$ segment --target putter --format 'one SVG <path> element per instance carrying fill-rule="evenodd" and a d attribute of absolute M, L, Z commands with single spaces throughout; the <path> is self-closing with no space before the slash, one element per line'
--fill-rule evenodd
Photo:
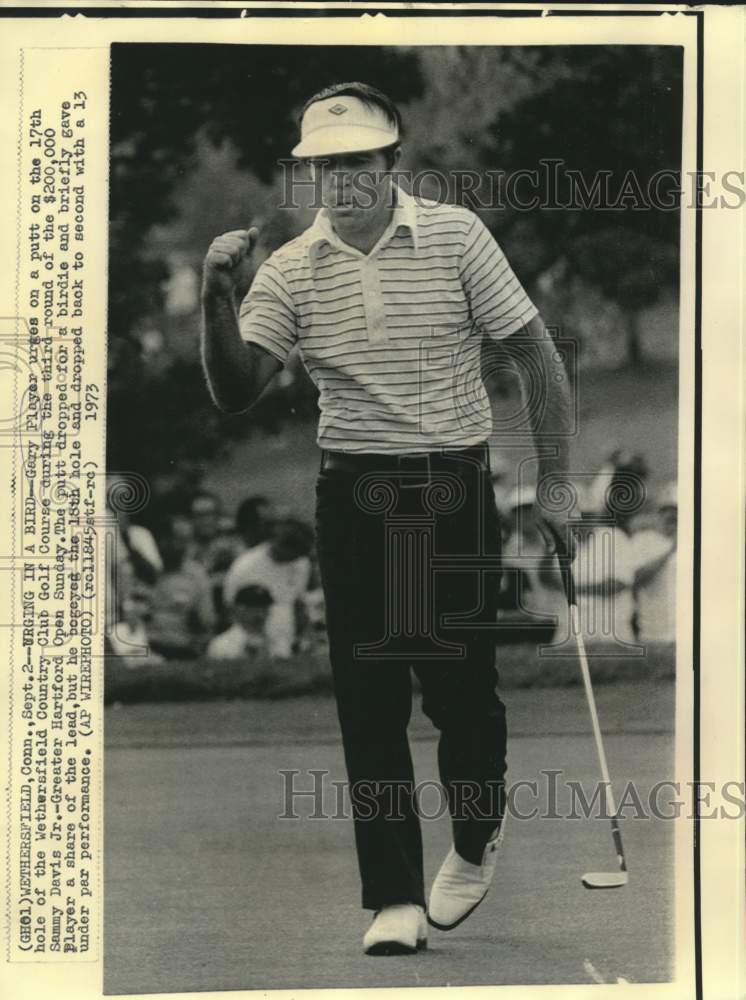
<path fill-rule="evenodd" d="M 589 872 L 582 875 L 581 880 L 584 887 L 588 889 L 610 889 L 625 886 L 629 878 L 613 793 L 596 706 L 585 647 L 580 624 L 580 619 L 571 559 L 564 539 L 555 536 L 557 556 L 570 614 L 570 626 L 576 642 L 586 696 L 590 712 L 597 753 L 604 784 L 604 793 L 609 810 L 613 841 L 618 862 L 619 870 L 611 872 Z"/>

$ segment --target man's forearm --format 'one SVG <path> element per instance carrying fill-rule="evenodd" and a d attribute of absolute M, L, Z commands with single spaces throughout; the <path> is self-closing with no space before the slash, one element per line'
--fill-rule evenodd
<path fill-rule="evenodd" d="M 530 415 L 531 427 L 538 458 L 538 477 L 539 483 L 547 477 L 547 487 L 551 489 L 550 483 L 556 479 L 564 482 L 569 466 L 569 438 L 572 426 L 572 399 L 567 372 L 549 335 L 545 334 L 546 339 L 540 342 L 539 350 L 543 372 L 543 397 L 540 405 L 535 407 Z"/>
<path fill-rule="evenodd" d="M 521 381 L 525 405 L 530 407 L 528 418 L 538 458 L 538 478 L 540 483 L 544 477 L 563 477 L 568 470 L 569 454 L 569 438 L 572 427 L 572 398 L 568 374 L 555 344 L 547 331 L 541 318 L 537 316 L 526 325 L 516 336 L 516 343 L 531 344 L 532 365 L 521 364 L 517 356 L 516 361 Z M 537 376 L 540 382 L 538 394 L 532 382 Z"/>
<path fill-rule="evenodd" d="M 256 363 L 240 336 L 237 316 L 232 293 L 220 291 L 202 292 L 202 361 L 209 388 L 215 404 L 224 412 L 237 413 L 248 409 L 258 397 Z"/>

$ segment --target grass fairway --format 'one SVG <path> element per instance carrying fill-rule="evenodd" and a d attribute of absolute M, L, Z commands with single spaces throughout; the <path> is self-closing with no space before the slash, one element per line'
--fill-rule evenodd
<path fill-rule="evenodd" d="M 370 916 L 359 908 L 359 887 L 350 820 L 309 820 L 310 801 L 298 802 L 299 820 L 277 819 L 283 808 L 282 769 L 299 771 L 298 787 L 309 787 L 311 767 L 329 771 L 324 801 L 333 812 L 331 781 L 345 779 L 332 702 L 320 696 L 271 703 L 243 702 L 124 705 L 107 709 L 105 991 L 113 994 L 312 987 L 357 987 L 591 983 L 588 962 L 604 981 L 657 982 L 669 979 L 672 965 L 673 825 L 662 820 L 629 818 L 621 823 L 631 870 L 630 886 L 611 892 L 586 892 L 579 881 L 583 871 L 614 866 L 608 821 L 510 817 L 493 891 L 470 919 L 450 934 L 431 930 L 428 950 L 416 956 L 374 959 L 361 955 L 360 941 Z M 505 691 L 510 730 L 509 781 L 537 780 L 543 790 L 542 769 L 557 769 L 589 790 L 598 774 L 582 691 L 542 689 Z M 633 780 L 643 800 L 655 782 L 673 777 L 673 684 L 619 685 L 598 689 L 598 704 L 616 789 Z M 411 730 L 417 779 L 436 780 L 435 741 L 426 720 L 416 711 Z M 444 816 L 423 821 L 427 878 L 431 879 L 449 845 L 449 823 Z M 438 800 L 422 796 L 423 812 L 438 813 Z M 530 800 L 515 799 L 520 811 L 530 810 Z M 557 812 L 567 812 L 567 798 L 561 793 Z"/>

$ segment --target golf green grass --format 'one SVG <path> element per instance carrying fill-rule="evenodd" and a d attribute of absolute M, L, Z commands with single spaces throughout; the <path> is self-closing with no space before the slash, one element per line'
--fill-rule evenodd
<path fill-rule="evenodd" d="M 431 929 L 428 950 L 416 956 L 376 959 L 362 956 L 360 943 L 370 915 L 361 910 L 350 820 L 308 820 L 312 802 L 298 802 L 299 820 L 278 819 L 284 805 L 281 770 L 298 770 L 297 787 L 309 787 L 309 768 L 328 770 L 329 782 L 345 780 L 332 700 L 319 696 L 271 702 L 229 701 L 118 705 L 106 712 L 105 992 L 114 994 L 284 988 L 590 983 L 587 962 L 605 981 L 658 982 L 671 978 L 673 957 L 673 824 L 660 819 L 624 819 L 621 826 L 631 873 L 629 886 L 612 892 L 587 892 L 580 884 L 581 873 L 615 866 L 608 820 L 510 818 L 494 885 L 488 897 L 469 920 L 448 935 Z M 506 691 L 510 732 L 508 781 L 542 780 L 542 769 L 561 770 L 561 780 L 577 780 L 589 791 L 598 774 L 584 694 L 578 689 Z M 618 791 L 632 780 L 643 799 L 655 783 L 673 777 L 673 684 L 644 683 L 600 687 L 597 696 L 612 777 Z M 416 708 L 412 725 L 412 747 L 418 781 L 436 781 L 435 741 L 429 725 Z M 449 846 L 449 822 L 444 816 L 423 822 L 426 874 L 430 881 Z M 324 800 L 332 812 L 330 784 Z"/>

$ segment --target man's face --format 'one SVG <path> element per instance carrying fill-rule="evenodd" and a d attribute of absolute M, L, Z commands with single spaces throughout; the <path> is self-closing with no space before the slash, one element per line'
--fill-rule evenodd
<path fill-rule="evenodd" d="M 340 154 L 310 161 L 312 174 L 319 187 L 322 201 L 333 221 L 348 225 L 364 224 L 367 219 L 378 214 L 386 207 L 391 207 L 390 198 L 389 162 L 385 153 L 379 150 Z M 398 150 L 394 157 L 398 159 Z"/>
<path fill-rule="evenodd" d="M 178 514 L 173 516 L 171 523 L 174 535 L 185 541 L 187 545 L 192 542 L 194 535 L 193 527 L 191 522 L 187 516 Z"/>
<path fill-rule="evenodd" d="M 272 541 L 270 550 L 273 560 L 279 563 L 284 563 L 291 562 L 299 558 L 303 554 L 301 542 L 298 536 L 297 532 L 280 527 L 275 530 L 275 535 Z"/>
<path fill-rule="evenodd" d="M 192 519 L 195 537 L 201 541 L 209 541 L 218 533 L 219 523 L 219 512 L 217 503 L 209 497 L 200 497 L 195 500 L 192 506 Z"/>
<path fill-rule="evenodd" d="M 269 608 L 265 607 L 254 607 L 235 604 L 233 610 L 234 620 L 245 629 L 249 633 L 261 634 L 264 630 L 269 612 Z"/>

